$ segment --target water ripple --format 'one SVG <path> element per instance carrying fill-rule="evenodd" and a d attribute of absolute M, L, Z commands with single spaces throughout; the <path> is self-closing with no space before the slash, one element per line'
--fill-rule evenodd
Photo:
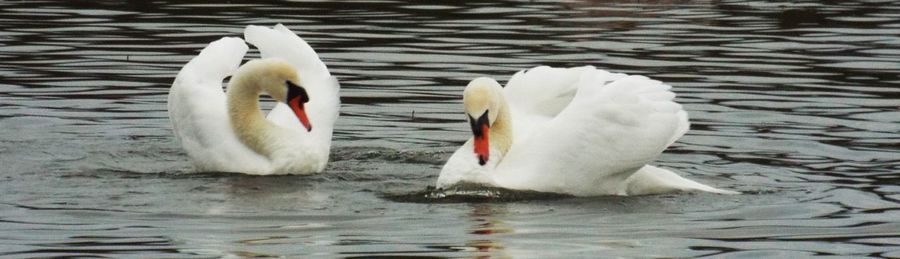
<path fill-rule="evenodd" d="M 888 1 L 826 2 L 696 1 L 520 1 L 412 3 L 403 1 L 337 1 L 197 3 L 162 1 L 123 5 L 110 2 L 32 1 L 0 1 L 0 162 L 0 255 L 16 257 L 364 257 L 368 256 L 477 257 L 593 256 L 646 257 L 783 257 L 842 256 L 897 257 L 900 159 L 897 155 L 900 88 L 900 7 Z M 649 76 L 670 83 L 692 118 L 692 130 L 658 159 L 657 163 L 703 182 L 747 193 L 740 196 L 690 195 L 544 199 L 527 196 L 491 203 L 438 201 L 414 196 L 428 192 L 443 162 L 468 135 L 459 100 L 463 86 L 475 76 L 492 76 L 503 82 L 516 71 L 540 64 L 558 66 L 594 65 L 600 68 Z M 245 25 L 281 23 L 298 32 L 314 47 L 342 83 L 342 113 L 335 130 L 332 160 L 325 174 L 313 176 L 258 177 L 215 174 L 190 174 L 191 166 L 172 137 L 165 106 L 167 91 L 177 71 L 207 43 L 223 36 L 239 36 Z"/>

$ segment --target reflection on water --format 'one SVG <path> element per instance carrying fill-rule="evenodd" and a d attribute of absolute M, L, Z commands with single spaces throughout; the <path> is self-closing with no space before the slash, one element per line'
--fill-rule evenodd
<path fill-rule="evenodd" d="M 900 135 L 900 7 L 889 1 L 818 3 L 715 1 L 565 1 L 419 2 L 358 0 L 342 1 L 191 3 L 163 1 L 132 3 L 65 1 L 0 1 L 0 200 L 0 256 L 21 257 L 334 257 L 411 256 L 434 257 L 595 257 L 599 255 L 629 257 L 779 257 L 844 256 L 899 257 L 900 160 L 896 146 Z M 658 164 L 712 185 L 748 193 L 740 196 L 696 195 L 534 199 L 530 196 L 486 203 L 463 199 L 450 204 L 409 196 L 432 185 L 445 158 L 467 137 L 459 93 L 470 78 L 489 75 L 503 82 L 517 70 L 540 64 L 558 66 L 594 65 L 604 69 L 645 75 L 670 83 L 692 117 L 692 130 L 658 159 Z M 264 177 L 190 173 L 190 164 L 171 136 L 165 105 L 166 94 L 177 70 L 208 42 L 223 36 L 238 36 L 247 24 L 270 25 L 281 22 L 307 39 L 342 82 L 342 115 L 336 127 L 332 161 L 324 175 Z"/>
<path fill-rule="evenodd" d="M 472 210 L 469 216 L 475 225 L 471 227 L 470 233 L 474 239 L 466 242 L 467 247 L 474 248 L 477 257 L 489 258 L 493 256 L 502 258 L 510 255 L 504 252 L 505 248 L 502 242 L 498 239 L 493 239 L 495 235 L 510 233 L 514 233 L 513 229 L 507 226 L 503 221 L 498 218 L 503 216 L 506 212 L 505 207 L 479 204 L 480 205 L 473 205 Z"/>

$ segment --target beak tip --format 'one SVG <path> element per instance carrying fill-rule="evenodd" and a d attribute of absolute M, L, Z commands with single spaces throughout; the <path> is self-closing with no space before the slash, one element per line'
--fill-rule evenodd
<path fill-rule="evenodd" d="M 486 164 L 486 159 L 482 156 L 478 156 L 479 162 L 480 165 L 482 166 Z"/>

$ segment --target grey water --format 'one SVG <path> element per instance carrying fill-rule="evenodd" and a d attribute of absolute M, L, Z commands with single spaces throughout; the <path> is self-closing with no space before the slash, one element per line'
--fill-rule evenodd
<path fill-rule="evenodd" d="M 900 28 L 900 5 L 892 1 L 494 1 L 421 1 L 363 0 L 329 1 L 0 1 L 0 258 L 90 257 L 105 258 L 260 258 L 498 257 L 502 258 L 711 257 L 717 258 L 900 257 Z M 654 163 L 715 187 L 741 191 L 743 195 L 675 194 L 628 197 L 522 197 L 510 199 L 444 200 L 421 196 L 435 181 L 443 162 L 469 135 L 461 110 L 461 89 L 475 76 L 492 76 L 503 83 L 516 71 L 539 65 L 566 66 L 593 65 L 602 69 L 648 76 L 671 84 L 692 119 L 692 129 Z M 342 84 L 341 116 L 336 126 L 330 165 L 319 175 L 263 177 L 195 172 L 172 134 L 166 111 L 166 93 L 178 70 L 207 43 L 224 36 L 240 36 L 245 25 L 273 25 L 281 22 L 309 41 Z"/>

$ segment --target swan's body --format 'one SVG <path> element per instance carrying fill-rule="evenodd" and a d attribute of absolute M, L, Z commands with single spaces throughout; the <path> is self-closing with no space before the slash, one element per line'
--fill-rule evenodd
<path fill-rule="evenodd" d="M 503 89 L 494 79 L 480 78 L 473 80 L 464 90 L 464 105 L 475 136 L 455 152 L 444 166 L 437 181 L 437 187 L 446 188 L 460 182 L 471 182 L 512 189 L 572 194 L 577 196 L 654 194 L 678 191 L 700 191 L 732 194 L 736 192 L 717 189 L 683 178 L 668 170 L 648 165 L 666 148 L 683 135 L 689 128 L 687 113 L 673 99 L 675 94 L 669 91 L 670 86 L 646 77 L 612 73 L 586 66 L 570 69 L 539 67 L 517 73 Z"/>
<path fill-rule="evenodd" d="M 201 53 L 182 68 L 169 92 L 168 109 L 176 136 L 199 172 L 234 172 L 263 175 L 274 174 L 308 174 L 322 171 L 328 159 L 333 125 L 338 115 L 339 97 L 339 85 L 310 46 L 288 29 L 279 24 L 273 29 L 249 25 L 245 31 L 245 39 L 259 49 L 263 59 L 250 61 L 238 68 L 248 47 L 241 38 L 226 37 L 211 43 Z M 263 92 L 280 102 L 264 117 L 259 104 L 259 96 Z M 226 94 L 222 89 L 222 80 L 231 75 Z"/>

